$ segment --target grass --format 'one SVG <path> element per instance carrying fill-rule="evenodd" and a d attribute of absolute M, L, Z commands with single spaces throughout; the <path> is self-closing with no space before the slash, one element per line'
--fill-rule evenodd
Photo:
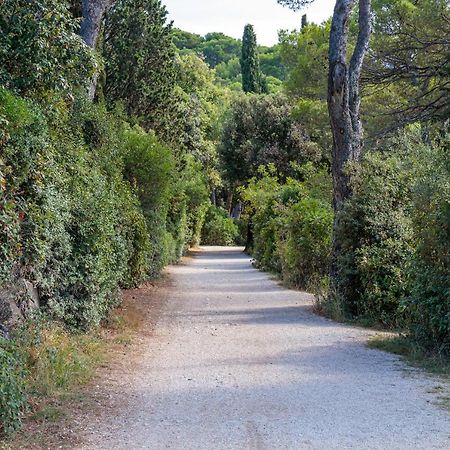
<path fill-rule="evenodd" d="M 411 365 L 411 366 L 424 369 L 429 373 L 436 375 L 440 375 L 446 378 L 450 379 L 450 358 L 432 354 L 428 354 L 415 345 L 411 340 L 404 336 L 400 335 L 396 336 L 376 336 L 369 340 L 368 345 L 369 347 L 398 355 Z"/>
<path fill-rule="evenodd" d="M 24 401 L 21 417 L 24 426 L 21 431 L 2 436 L 0 423 L 0 449 L 45 448 L 50 447 L 61 438 L 54 430 L 63 427 L 66 421 L 70 423 L 73 411 L 92 406 L 93 398 L 89 384 L 99 368 L 107 367 L 109 361 L 115 354 L 132 345 L 146 319 L 147 310 L 142 309 L 141 298 L 134 298 L 140 291 L 132 291 L 129 298 L 112 312 L 99 329 L 94 332 L 86 334 L 70 332 L 59 324 L 42 319 L 36 318 L 15 331 L 13 341 L 0 341 L 0 352 L 3 348 L 13 356 L 16 367 L 25 370 L 17 370 L 23 387 L 21 394 Z M 7 371 L 11 372 L 11 368 L 6 367 Z M 68 436 L 69 441 L 74 436 Z"/>
<path fill-rule="evenodd" d="M 73 334 L 60 325 L 40 317 L 36 317 L 13 331 L 12 340 L 0 342 L 0 350 L 8 357 L 3 359 L 3 364 L 0 368 L 3 398 L 0 402 L 3 412 L 0 430 L 5 438 L 20 428 L 23 417 L 28 420 L 56 422 L 63 416 L 60 406 L 65 393 L 77 388 L 90 380 L 96 368 L 104 359 L 104 346 L 99 336 L 92 334 Z"/>
<path fill-rule="evenodd" d="M 435 376 L 439 376 L 444 384 L 437 384 L 427 392 L 437 396 L 437 400 L 436 404 L 443 409 L 450 411 L 450 395 L 447 383 L 450 381 L 450 358 L 426 353 L 415 345 L 413 341 L 401 335 L 395 336 L 376 336 L 369 340 L 368 345 L 369 347 L 398 355 L 411 366 L 422 369 Z"/>
<path fill-rule="evenodd" d="M 65 415 L 64 411 L 60 407 L 51 405 L 46 405 L 32 415 L 29 419 L 36 421 L 40 421 L 57 422 L 61 420 Z"/>

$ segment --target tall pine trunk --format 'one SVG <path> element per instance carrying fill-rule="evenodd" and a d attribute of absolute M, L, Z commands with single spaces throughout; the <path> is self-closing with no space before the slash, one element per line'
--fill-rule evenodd
<path fill-rule="evenodd" d="M 348 44 L 348 31 L 351 14 L 357 0 L 337 0 L 334 12 L 330 37 L 329 60 L 328 103 L 333 139 L 332 162 L 333 188 L 333 198 L 335 217 L 333 237 L 332 260 L 330 273 L 332 291 L 338 289 L 338 269 L 337 265 L 341 252 L 341 247 L 338 234 L 340 213 L 346 200 L 350 198 L 352 193 L 349 177 L 345 170 L 349 162 L 356 162 L 360 159 L 363 142 L 363 130 L 360 115 L 360 80 L 363 61 L 368 49 L 371 32 L 371 0 L 359 0 L 359 33 L 355 49 L 349 63 L 347 58 Z"/>
<path fill-rule="evenodd" d="M 102 24 L 104 18 L 108 8 L 114 3 L 114 0 L 82 0 L 82 21 L 80 31 L 80 35 L 88 46 L 94 49 L 96 49 Z M 91 81 L 89 88 L 89 97 L 94 100 L 99 73 L 95 73 Z"/>

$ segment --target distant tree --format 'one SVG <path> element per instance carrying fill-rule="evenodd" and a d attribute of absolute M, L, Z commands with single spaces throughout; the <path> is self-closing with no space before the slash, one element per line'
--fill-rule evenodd
<path fill-rule="evenodd" d="M 287 79 L 287 71 L 285 66 L 282 61 L 280 49 L 280 45 L 276 45 L 272 47 L 259 46 L 258 50 L 259 54 L 260 64 L 262 74 L 263 72 L 263 77 L 273 77 L 283 81 Z"/>
<path fill-rule="evenodd" d="M 175 28 L 173 31 L 173 41 L 177 48 L 181 50 L 187 49 L 192 50 L 198 50 L 204 42 L 204 38 L 198 34 L 192 33 L 179 29 Z"/>
<path fill-rule="evenodd" d="M 330 160 L 332 142 L 331 131 L 329 125 L 329 116 L 327 106 L 327 85 L 329 36 L 332 22 L 328 21 L 320 25 L 311 24 L 301 30 L 281 34 L 280 52 L 283 64 L 287 67 L 288 76 L 284 86 L 288 95 L 295 100 L 296 104 L 295 114 L 299 121 L 306 129 L 311 138 L 321 146 L 324 152 Z"/>
<path fill-rule="evenodd" d="M 262 93 L 264 88 L 263 81 L 263 77 L 260 68 L 259 55 L 258 55 L 256 34 L 255 33 L 252 25 L 249 24 L 245 26 L 242 45 L 241 65 L 242 75 L 242 83 L 244 92 L 249 93 Z"/>
<path fill-rule="evenodd" d="M 331 28 L 331 22 L 329 21 L 321 25 L 311 24 L 299 31 L 295 31 L 291 33 L 285 33 L 281 36 L 280 51 L 283 64 L 288 68 L 288 77 L 286 85 L 287 92 L 295 98 L 305 98 L 326 101 L 327 97 L 329 39 Z"/>
<path fill-rule="evenodd" d="M 318 162 L 321 158 L 320 149 L 310 141 L 304 130 L 292 116 L 292 107 L 284 97 L 279 95 L 270 95 L 268 96 L 242 96 L 234 102 L 231 108 L 231 113 L 225 124 L 219 151 L 224 164 L 226 180 L 230 186 L 245 184 L 249 178 L 255 176 L 260 165 L 274 164 L 281 177 L 294 176 L 295 172 L 291 166 L 292 162 L 303 164 L 309 161 Z"/>
<path fill-rule="evenodd" d="M 303 16 L 302 14 L 301 24 L 301 28 L 302 30 L 306 28 L 308 25 L 308 21 L 307 16 L 305 13 Z"/>
<path fill-rule="evenodd" d="M 210 33 L 205 36 L 205 40 L 201 47 L 202 54 L 210 67 L 214 68 L 219 64 L 223 62 L 227 62 L 239 54 L 241 46 L 241 42 L 238 40 L 220 33 Z"/>

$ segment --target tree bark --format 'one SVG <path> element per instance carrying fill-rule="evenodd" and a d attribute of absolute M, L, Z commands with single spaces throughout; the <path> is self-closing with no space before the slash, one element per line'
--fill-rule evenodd
<path fill-rule="evenodd" d="M 211 192 L 211 197 L 210 197 L 212 205 L 215 207 L 217 206 L 217 198 L 216 189 L 213 189 Z"/>
<path fill-rule="evenodd" d="M 96 49 L 103 20 L 108 9 L 113 4 L 115 0 L 82 0 L 82 21 L 80 29 L 80 35 L 88 46 L 94 49 Z M 97 71 L 93 76 L 89 86 L 88 95 L 91 100 L 94 100 L 99 75 Z"/>
<path fill-rule="evenodd" d="M 335 215 L 331 270 L 330 272 L 332 287 L 335 287 L 335 282 L 337 275 L 337 262 L 341 250 L 337 232 L 339 225 L 339 214 L 345 202 L 352 195 L 349 176 L 345 170 L 348 163 L 360 160 L 363 142 L 363 130 L 360 115 L 360 82 L 362 66 L 368 48 L 371 32 L 371 0 L 359 0 L 359 33 L 355 49 L 349 63 L 347 58 L 348 44 L 348 30 L 351 13 L 357 0 L 337 0 L 334 12 L 330 36 L 329 63 L 328 103 L 333 139 L 332 159 L 333 191 L 333 199 Z"/>
<path fill-rule="evenodd" d="M 83 17 L 80 30 L 80 35 L 88 46 L 94 49 L 96 48 L 102 22 L 107 10 L 112 4 L 114 0 L 82 0 L 82 17 Z"/>
<path fill-rule="evenodd" d="M 228 189 L 227 195 L 226 208 L 229 215 L 231 217 L 233 203 L 234 193 L 234 186 Z"/>
<path fill-rule="evenodd" d="M 246 245 L 244 251 L 245 253 L 249 254 L 252 252 L 254 243 L 254 237 L 253 224 L 252 215 L 249 216 L 247 227 L 247 234 Z"/>

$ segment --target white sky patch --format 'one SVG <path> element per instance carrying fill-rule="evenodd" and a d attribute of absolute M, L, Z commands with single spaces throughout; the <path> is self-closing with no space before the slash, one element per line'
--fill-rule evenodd
<path fill-rule="evenodd" d="M 198 34 L 204 35 L 209 32 L 222 32 L 237 39 L 242 37 L 244 26 L 248 23 L 254 25 L 259 44 L 266 45 L 272 45 L 278 42 L 278 32 L 281 28 L 290 30 L 299 28 L 301 21 L 301 16 L 306 13 L 309 21 L 319 23 L 331 17 L 335 2 L 334 0 L 315 0 L 314 4 L 303 11 L 294 12 L 277 4 L 277 0 L 162 0 L 169 12 L 169 18 L 174 21 L 175 27 Z"/>

